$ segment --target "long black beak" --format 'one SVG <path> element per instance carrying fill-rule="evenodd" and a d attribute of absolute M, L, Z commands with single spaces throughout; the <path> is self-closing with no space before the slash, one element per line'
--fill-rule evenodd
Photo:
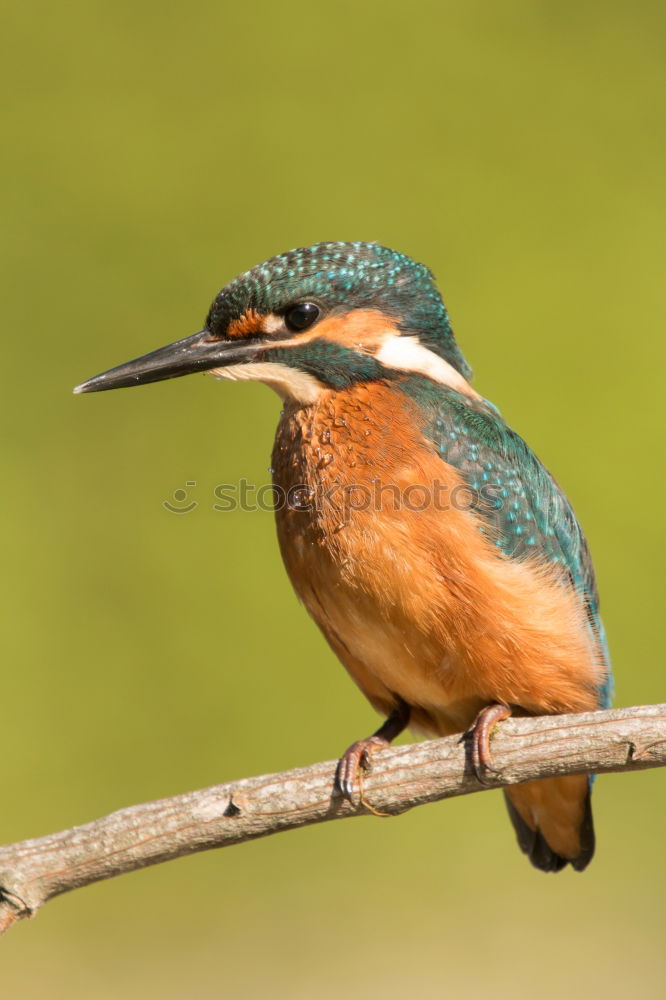
<path fill-rule="evenodd" d="M 256 342 L 249 344 L 241 342 L 215 340 L 209 331 L 203 330 L 197 333 L 102 373 L 76 386 L 73 391 L 78 394 L 140 385 L 236 364 L 251 362 L 257 356 L 261 345 Z"/>

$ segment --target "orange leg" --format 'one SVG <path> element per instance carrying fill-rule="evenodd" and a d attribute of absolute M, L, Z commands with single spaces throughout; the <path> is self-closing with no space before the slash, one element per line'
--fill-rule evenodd
<path fill-rule="evenodd" d="M 480 711 L 469 732 L 471 740 L 472 764 L 477 780 L 484 785 L 489 783 L 486 779 L 486 772 L 494 770 L 491 765 L 492 756 L 490 749 L 490 734 L 495 725 L 511 716 L 512 712 L 508 705 L 496 703 L 487 706 Z"/>
<path fill-rule="evenodd" d="M 336 782 L 344 798 L 353 803 L 354 788 L 358 781 L 360 770 L 369 770 L 371 757 L 377 750 L 388 748 L 393 739 L 402 733 L 409 723 L 411 711 L 408 705 L 404 701 L 400 700 L 397 706 L 382 725 L 372 736 L 355 742 L 346 751 L 339 760 L 336 776 Z"/>

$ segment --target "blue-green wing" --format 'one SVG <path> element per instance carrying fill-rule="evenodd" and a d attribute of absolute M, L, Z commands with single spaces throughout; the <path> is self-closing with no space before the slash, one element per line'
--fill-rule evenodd
<path fill-rule="evenodd" d="M 483 401 L 477 403 L 440 386 L 425 385 L 425 380 L 414 387 L 413 393 L 428 418 L 424 432 L 444 461 L 457 469 L 478 500 L 474 505 L 489 536 L 501 551 L 513 559 L 535 557 L 562 565 L 585 604 L 591 629 L 609 667 L 608 681 L 600 692 L 600 706 L 608 707 L 612 692 L 609 657 L 601 618 L 593 565 L 585 537 L 569 502 L 553 478 L 520 436 L 507 426 L 493 406 Z"/>

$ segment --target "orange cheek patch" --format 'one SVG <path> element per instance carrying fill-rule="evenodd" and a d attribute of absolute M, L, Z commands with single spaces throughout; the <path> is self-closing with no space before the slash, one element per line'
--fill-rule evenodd
<path fill-rule="evenodd" d="M 237 319 L 230 323 L 227 329 L 226 334 L 229 339 L 239 339 L 248 337 L 254 334 L 263 332 L 263 323 L 266 315 L 258 313 L 255 309 L 250 309 Z"/>
<path fill-rule="evenodd" d="M 399 333 L 397 326 L 398 320 L 374 309 L 357 309 L 342 315 L 334 315 L 316 325 L 313 329 L 313 337 L 328 339 L 346 347 L 361 348 L 373 352 L 381 346 L 387 335 Z"/>
<path fill-rule="evenodd" d="M 284 346 L 293 346 L 322 338 L 356 350 L 363 350 L 373 353 L 380 348 L 388 335 L 399 333 L 397 327 L 398 319 L 386 315 L 377 309 L 353 310 L 343 315 L 334 315 L 316 324 L 310 329 L 301 334 L 296 334 L 290 339 L 283 341 Z M 241 339 L 256 334 L 273 332 L 271 328 L 271 321 L 278 318 L 269 314 L 261 314 L 251 308 L 228 326 L 226 334 L 229 339 Z"/>

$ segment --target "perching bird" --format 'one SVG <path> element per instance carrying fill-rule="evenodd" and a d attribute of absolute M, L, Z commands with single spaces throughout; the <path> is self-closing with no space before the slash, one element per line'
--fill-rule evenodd
<path fill-rule="evenodd" d="M 84 382 L 75 392 L 92 392 L 153 382 L 202 371 L 229 380 L 254 379 L 273 387 L 284 401 L 272 456 L 274 487 L 286 501 L 276 511 L 278 536 L 285 565 L 297 593 L 359 688 L 386 720 L 374 736 L 353 744 L 341 759 L 337 778 L 343 795 L 352 800 L 360 767 L 408 725 L 435 736 L 472 730 L 478 773 L 489 764 L 488 732 L 494 723 L 510 714 L 532 715 L 586 711 L 609 706 L 612 679 L 592 566 L 584 535 L 564 494 L 528 446 L 470 385 L 471 371 L 456 342 L 445 307 L 429 269 L 406 256 L 374 243 L 324 243 L 282 254 L 237 277 L 216 295 L 202 331 Z M 543 871 L 585 868 L 595 851 L 588 776 L 569 776 L 529 782 L 506 789 L 507 805 L 523 852 Z"/>

